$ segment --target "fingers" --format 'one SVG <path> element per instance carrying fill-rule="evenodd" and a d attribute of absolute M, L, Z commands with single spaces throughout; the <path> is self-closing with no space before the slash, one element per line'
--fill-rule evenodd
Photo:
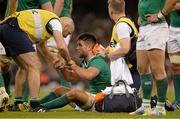
<path fill-rule="evenodd" d="M 157 14 L 146 14 L 145 16 L 147 19 L 148 23 L 155 23 L 159 21 Z"/>
<path fill-rule="evenodd" d="M 56 59 L 57 60 L 53 61 L 54 67 L 57 68 L 64 68 L 65 64 L 65 61 L 64 60 Z"/>

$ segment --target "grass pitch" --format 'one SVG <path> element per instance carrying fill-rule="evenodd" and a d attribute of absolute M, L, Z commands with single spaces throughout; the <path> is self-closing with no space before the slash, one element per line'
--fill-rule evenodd
<path fill-rule="evenodd" d="M 168 118 L 170 119 L 175 118 L 180 119 L 180 110 L 177 110 L 173 112 L 167 112 L 167 115 L 165 116 L 160 117 L 158 116 L 148 116 L 134 115 L 130 115 L 127 113 L 108 113 L 90 112 L 84 112 L 74 111 L 70 106 L 66 106 L 66 107 L 55 110 L 54 111 L 54 112 L 39 113 L 33 112 L 0 112 L 0 118 L 7 119 L 7 118 L 11 119 L 22 118 L 32 118 L 36 119 L 43 118 L 54 118 L 60 119 L 58 118 L 71 119 L 82 119 L 87 118 L 94 119 L 99 118 L 103 119 L 112 118 L 146 118 Z M 174 98 L 174 94 L 169 92 L 167 97 L 172 101 Z M 11 101 L 12 103 L 12 100 Z"/>

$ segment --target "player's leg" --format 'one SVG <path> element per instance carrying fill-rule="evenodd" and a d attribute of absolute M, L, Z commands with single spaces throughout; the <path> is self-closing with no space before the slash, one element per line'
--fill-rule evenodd
<path fill-rule="evenodd" d="M 180 109 L 180 52 L 172 54 L 169 54 L 169 57 L 174 58 L 172 59 L 172 68 L 174 72 L 174 76 L 173 80 L 174 84 L 175 97 L 175 101 L 173 103 L 173 107 L 176 109 Z M 174 61 L 173 59 L 177 59 Z"/>
<path fill-rule="evenodd" d="M 167 88 L 167 76 L 165 70 L 165 52 L 161 50 L 151 50 L 153 51 L 148 51 L 148 55 L 150 59 L 151 67 L 152 72 L 156 80 L 157 96 L 158 96 L 157 100 L 158 100 L 156 108 L 160 110 L 162 109 L 162 113 L 166 114 L 165 113 L 164 106 L 166 98 Z"/>
<path fill-rule="evenodd" d="M 176 109 L 180 109 L 180 85 L 179 87 L 180 83 L 180 31 L 178 27 L 178 29 L 176 28 L 172 28 L 171 26 L 170 31 L 170 38 L 168 42 L 168 50 L 170 62 L 172 63 L 172 67 L 174 74 L 173 83 L 174 81 L 174 83 L 175 99 L 173 103 L 173 107 Z"/>
<path fill-rule="evenodd" d="M 38 97 L 40 84 L 40 70 L 41 64 L 38 57 L 36 52 L 28 52 L 30 53 L 25 53 L 20 55 L 15 58 L 15 60 L 19 65 L 21 69 L 21 67 L 24 68 L 27 72 L 27 76 L 29 86 L 30 94 L 30 102 L 31 108 L 35 108 L 39 102 L 36 98 Z M 15 83 L 22 85 L 20 86 L 24 87 L 24 85 L 21 80 L 23 80 L 23 78 L 27 79 L 25 78 L 27 77 L 22 77 L 20 76 L 22 75 L 21 72 L 19 72 L 20 74 L 17 74 L 16 79 L 17 82 Z M 17 87 L 16 88 L 17 95 L 22 96 L 22 92 L 18 92 L 19 86 Z"/>
<path fill-rule="evenodd" d="M 41 106 L 47 109 L 51 109 L 60 108 L 65 106 L 71 102 L 75 102 L 76 104 L 84 109 L 88 109 L 91 108 L 92 104 L 93 106 L 93 99 L 95 99 L 91 97 L 93 96 L 89 96 L 88 93 L 84 92 L 86 91 L 81 91 L 77 89 L 73 89 L 71 90 L 65 94 L 60 97 L 57 98 L 51 101 L 50 101 L 47 103 L 42 104 Z"/>
<path fill-rule="evenodd" d="M 167 24 L 158 24 L 153 26 L 152 26 L 150 34 L 147 34 L 148 40 L 147 44 L 148 56 L 150 63 L 151 70 L 155 79 L 156 79 L 157 100 L 157 105 L 155 109 L 151 111 L 150 115 L 166 115 L 166 112 L 164 107 L 166 98 L 167 88 L 167 77 L 165 69 L 165 52 L 166 42 L 168 41 L 169 35 L 169 30 Z"/>
<path fill-rule="evenodd" d="M 146 110 L 149 110 L 150 106 L 150 102 L 152 87 L 152 78 L 153 80 L 152 75 L 150 69 L 150 63 L 147 55 L 147 51 L 143 50 L 137 50 L 137 67 L 140 75 L 141 83 L 142 95 L 143 97 L 142 106 L 134 112 L 130 113 L 131 114 L 144 114 Z"/>
<path fill-rule="evenodd" d="M 42 98 L 38 101 L 40 101 L 40 104 L 46 103 L 57 98 L 58 97 L 62 96 L 63 95 L 69 91 L 70 91 L 70 89 L 62 86 L 59 86 L 59 87 L 54 90 L 56 91 L 51 92 L 46 96 Z"/>

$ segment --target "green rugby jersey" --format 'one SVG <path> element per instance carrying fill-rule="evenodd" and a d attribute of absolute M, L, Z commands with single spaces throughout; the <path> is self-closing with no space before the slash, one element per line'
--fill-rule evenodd
<path fill-rule="evenodd" d="M 144 26 L 148 24 L 148 23 L 147 19 L 145 15 L 148 14 L 152 14 L 157 13 L 163 9 L 164 5 L 166 0 L 139 0 L 138 7 L 138 11 L 139 15 L 141 18 L 141 26 Z M 166 22 L 165 17 L 164 19 L 162 19 L 158 22 L 161 23 Z"/>
<path fill-rule="evenodd" d="M 100 90 L 103 90 L 107 87 L 105 86 L 110 86 L 111 84 L 110 80 L 111 78 L 109 65 L 106 62 L 103 57 L 96 55 L 98 56 L 95 56 L 90 59 L 87 62 L 83 60 L 80 64 L 81 67 L 86 68 L 93 67 L 97 68 L 100 72 L 98 76 L 93 79 L 89 81 L 89 89 L 90 93 L 96 94 L 97 93 L 102 91 Z"/>
<path fill-rule="evenodd" d="M 62 11 L 60 15 L 57 16 L 61 17 L 71 17 L 71 10 L 70 12 L 71 6 L 71 0 L 64 0 L 63 10 Z M 57 0 L 51 0 L 52 5 L 54 6 L 56 1 Z"/>
<path fill-rule="evenodd" d="M 170 15 L 170 26 L 175 27 L 180 27 L 180 10 L 175 10 L 171 12 Z M 180 0 L 177 1 L 180 2 Z"/>
<path fill-rule="evenodd" d="M 17 11 L 26 10 L 31 9 L 35 9 L 40 8 L 38 7 L 45 3 L 49 2 L 49 0 L 18 0 L 18 4 Z M 7 3 L 6 14 L 5 16 L 9 16 L 9 6 Z M 9 0 L 8 0 L 8 4 L 9 2 Z"/>

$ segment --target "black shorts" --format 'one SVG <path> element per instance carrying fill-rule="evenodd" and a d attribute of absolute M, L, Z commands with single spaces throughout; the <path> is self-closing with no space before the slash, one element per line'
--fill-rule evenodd
<path fill-rule="evenodd" d="M 15 57 L 21 54 L 29 52 L 35 52 L 35 50 L 31 41 L 27 34 L 19 28 L 17 21 L 18 20 L 14 18 L 12 19 L 11 19 L 4 23 L 0 25 L 0 41 L 4 47 L 6 52 L 6 55 L 11 57 Z"/>

